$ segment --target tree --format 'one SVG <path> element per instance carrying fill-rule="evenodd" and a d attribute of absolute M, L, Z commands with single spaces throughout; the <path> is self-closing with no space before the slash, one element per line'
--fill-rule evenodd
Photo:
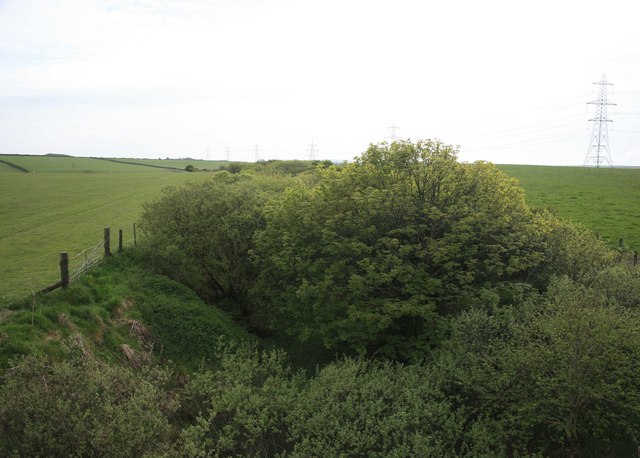
<path fill-rule="evenodd" d="M 320 338 L 328 348 L 347 349 L 363 354 L 378 352 L 396 358 L 422 357 L 440 340 L 443 329 L 442 317 L 473 306 L 498 301 L 495 285 L 522 277 L 542 260 L 544 230 L 524 202 L 523 192 L 514 181 L 487 163 L 462 164 L 457 162 L 457 150 L 438 141 L 400 142 L 372 145 L 355 163 L 320 171 L 320 182 L 313 188 L 300 186 L 287 191 L 265 209 L 266 228 L 257 234 L 253 259 L 260 268 L 260 279 L 254 291 L 272 316 L 274 327 L 303 339 Z"/>
<path fill-rule="evenodd" d="M 191 287 L 202 296 L 208 299 L 232 299 L 244 316 L 248 314 L 247 294 L 255 274 L 255 269 L 248 261 L 248 252 L 253 246 L 252 238 L 256 230 L 264 225 L 263 205 L 271 195 L 281 191 L 288 182 L 285 178 L 269 176 L 257 177 L 220 171 L 207 181 L 189 184 L 181 188 L 166 188 L 161 199 L 145 204 L 140 224 L 145 252 L 156 268 Z"/>

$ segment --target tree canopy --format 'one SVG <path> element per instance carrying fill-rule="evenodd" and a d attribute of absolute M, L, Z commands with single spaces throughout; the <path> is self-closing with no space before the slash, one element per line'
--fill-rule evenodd
<path fill-rule="evenodd" d="M 274 324 L 303 339 L 318 337 L 330 348 L 349 348 L 363 355 L 379 352 L 398 358 L 421 355 L 441 337 L 443 316 L 480 304 L 497 300 L 496 285 L 522 278 L 545 257 L 541 242 L 546 230 L 524 202 L 523 192 L 514 181 L 488 163 L 465 164 L 457 162 L 457 150 L 438 141 L 399 142 L 372 146 L 354 163 L 321 171 L 319 184 L 314 187 L 298 185 L 271 201 L 265 211 L 266 227 L 257 233 L 253 260 L 259 265 L 258 295 L 272 315 Z"/>

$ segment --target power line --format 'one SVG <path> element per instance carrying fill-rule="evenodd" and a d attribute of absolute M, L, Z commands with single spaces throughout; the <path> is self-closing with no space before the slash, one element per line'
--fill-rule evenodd
<path fill-rule="evenodd" d="M 553 107 L 556 107 L 566 102 L 573 101 L 579 99 L 583 99 L 591 94 L 589 93 L 583 93 L 583 94 L 565 99 L 555 102 L 537 107 L 536 109 L 538 110 L 542 110 Z M 574 103 L 567 106 L 572 106 L 580 103 Z"/>
<path fill-rule="evenodd" d="M 526 135 L 537 134 L 541 132 L 547 132 L 551 130 L 555 130 L 573 126 L 581 125 L 585 121 L 577 121 L 573 122 L 561 124 L 548 127 L 522 128 L 510 130 L 499 131 L 492 133 L 480 134 L 469 136 L 460 135 L 460 139 L 464 140 L 490 138 L 488 139 L 519 136 Z M 546 122 L 544 123 L 533 124 L 528 127 L 545 125 L 550 123 Z"/>
<path fill-rule="evenodd" d="M 572 139 L 583 138 L 582 134 L 578 135 L 572 132 L 567 133 L 559 134 L 536 140 L 530 141 L 513 142 L 509 143 L 493 145 L 485 147 L 469 148 L 469 150 L 482 151 L 486 151 L 509 148 L 516 147 L 524 147 L 537 145 L 551 142 L 559 140 L 568 140 Z"/>
<path fill-rule="evenodd" d="M 540 122 L 529 124 L 525 124 L 521 126 L 516 125 L 510 128 L 503 129 L 492 131 L 486 131 L 483 133 L 467 135 L 459 134 L 459 137 L 465 139 L 472 139 L 484 137 L 493 137 L 506 136 L 521 135 L 522 132 L 538 126 L 543 126 L 551 124 L 556 124 L 557 122 L 573 118 L 577 119 L 582 115 L 579 113 L 574 113 L 572 114 Z M 549 128 L 544 128 L 542 129 L 533 129 L 538 130 L 545 131 Z M 584 121 L 580 121 L 582 124 Z M 574 123 L 578 125 L 578 122 Z"/>

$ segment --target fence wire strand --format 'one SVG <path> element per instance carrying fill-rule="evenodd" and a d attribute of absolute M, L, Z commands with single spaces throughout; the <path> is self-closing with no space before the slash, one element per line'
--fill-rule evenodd
<path fill-rule="evenodd" d="M 69 259 L 69 282 L 72 283 L 81 277 L 85 272 L 99 263 L 103 258 L 100 250 L 104 245 L 104 241 L 81 251 Z M 72 268 L 72 261 L 74 261 Z"/>

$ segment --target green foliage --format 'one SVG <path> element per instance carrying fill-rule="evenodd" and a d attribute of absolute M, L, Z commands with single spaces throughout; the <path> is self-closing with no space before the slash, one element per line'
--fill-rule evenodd
<path fill-rule="evenodd" d="M 232 174 L 236 174 L 241 172 L 242 168 L 240 164 L 235 164 L 233 163 L 229 165 L 227 170 Z"/>
<path fill-rule="evenodd" d="M 437 388 L 428 369 L 420 365 L 405 366 L 395 363 L 346 359 L 326 366 L 310 381 L 289 419 L 292 437 L 295 443 L 291 456 L 303 457 L 310 456 L 358 456 L 381 457 L 450 456 L 456 448 L 462 425 L 460 415 L 452 411 L 450 403 Z"/>
<path fill-rule="evenodd" d="M 168 395 L 165 386 L 171 374 L 159 369 L 138 372 L 122 367 L 99 364 L 78 354 L 68 361 L 51 363 L 39 358 L 26 358 L 17 362 L 5 374 L 0 390 L 0 449 L 4 456 L 85 456 L 141 456 L 147 453 L 161 452 L 169 443 L 171 429 L 168 418 L 178 407 L 177 401 Z"/>
<path fill-rule="evenodd" d="M 287 416 L 297 403 L 302 379 L 300 375 L 293 374 L 285 364 L 283 352 L 259 352 L 248 346 L 222 349 L 219 370 L 195 374 L 185 389 L 186 401 L 197 414 L 192 424 L 183 431 L 179 446 L 182 456 L 258 456 L 265 457 L 276 456 L 290 450 L 291 440 Z"/>
<path fill-rule="evenodd" d="M 287 176 L 295 176 L 307 171 L 314 169 L 316 165 L 310 161 L 294 160 L 268 160 L 270 161 L 259 162 L 256 168 L 256 172 L 265 172 L 284 175 Z"/>
<path fill-rule="evenodd" d="M 487 163 L 459 164 L 454 149 L 436 141 L 372 145 L 356 163 L 337 168 L 326 162 L 271 161 L 208 175 L 208 180 L 166 190 L 163 198 L 146 205 L 142 223 L 144 257 L 127 252 L 102 264 L 67 289 L 0 307 L 0 455 L 19 456 L 500 456 L 629 456 L 635 453 L 640 435 L 640 274 L 587 229 L 561 220 L 546 210 L 529 210 L 516 183 Z M 29 195 L 29 179 L 39 174 L 4 174 L 0 184 L 24 193 L 24 209 L 10 207 L 14 222 L 0 226 L 0 243 L 30 229 L 34 209 L 46 210 L 48 203 Z M 284 350 L 256 350 L 257 341 L 215 306 L 205 304 L 185 284 L 196 289 L 201 296 L 243 318 L 254 330 L 268 319 L 276 332 L 260 342 L 265 348 L 285 347 L 301 368 L 319 366 L 310 378 L 289 368 Z M 96 198 L 93 194 L 74 209 L 88 218 Z M 96 180 L 99 186 L 79 192 L 105 194 L 116 182 Z M 147 262 L 185 283 L 180 284 L 145 269 Z M 172 359 L 176 373 L 152 367 Z M 78 173 L 55 183 L 78 185 Z M 165 180 L 186 175 L 154 171 Z M 46 217 L 67 219 L 64 208 Z M 340 352 L 375 357 L 353 359 Z M 46 355 L 12 360 L 23 354 Z"/>
<path fill-rule="evenodd" d="M 456 161 L 456 150 L 437 142 L 402 142 L 372 146 L 353 164 L 321 171 L 320 183 L 312 188 L 300 186 L 289 190 L 266 209 L 267 228 L 256 235 L 255 261 L 260 267 L 260 279 L 256 289 L 274 318 L 274 324 L 303 339 L 320 336 L 329 348 L 349 348 L 363 355 L 379 351 L 388 356 L 402 358 L 425 355 L 441 338 L 443 316 L 496 298 L 491 289 L 500 282 L 523 277 L 542 260 L 544 229 L 525 205 L 522 192 L 511 179 L 487 163 L 461 164 Z"/>
<path fill-rule="evenodd" d="M 434 369 L 441 377 L 441 389 L 457 402 L 455 406 L 466 409 L 468 417 L 464 435 L 471 450 L 494 455 L 511 456 L 537 452 L 545 456 L 628 456 L 635 453 L 640 421 L 640 383 L 637 378 L 640 362 L 640 317 L 637 310 L 611 304 L 601 292 L 573 282 L 565 277 L 554 281 L 549 290 L 548 300 L 539 303 L 531 302 L 512 309 L 502 309 L 498 314 L 477 310 L 464 313 L 453 321 L 452 334 Z"/>
<path fill-rule="evenodd" d="M 531 273 L 529 280 L 542 288 L 546 287 L 551 277 L 555 275 L 566 275 L 575 280 L 585 280 L 590 278 L 598 271 L 614 265 L 616 261 L 615 253 L 591 231 L 581 226 L 571 224 L 544 211 L 537 213 L 539 224 L 545 228 L 543 241 L 544 245 L 544 261 L 537 266 Z"/>
<path fill-rule="evenodd" d="M 203 296 L 210 299 L 231 298 L 239 305 L 239 312 L 245 316 L 249 313 L 247 295 L 255 275 L 255 268 L 247 261 L 248 251 L 253 248 L 252 238 L 255 231 L 264 226 L 263 205 L 270 196 L 284 188 L 289 180 L 275 177 L 258 177 L 247 175 L 232 175 L 224 171 L 216 174 L 208 181 L 190 184 L 182 188 L 166 188 L 162 199 L 145 205 L 140 225 L 147 254 L 153 264 L 163 272 L 190 286 Z"/>
<path fill-rule="evenodd" d="M 436 388 L 427 368 L 418 365 L 407 366 L 391 363 L 371 363 L 361 360 L 344 360 L 327 366 L 308 382 L 287 368 L 280 352 L 258 352 L 248 347 L 223 350 L 220 367 L 215 371 L 196 374 L 185 389 L 185 404 L 198 415 L 185 430 L 176 448 L 183 456 L 328 456 L 394 456 L 399 457 L 422 456 L 444 456 L 456 449 L 462 423 L 459 415 L 451 411 L 450 404 Z"/>
<path fill-rule="evenodd" d="M 602 269 L 593 276 L 591 281 L 587 283 L 593 291 L 597 291 L 605 296 L 607 302 L 617 304 L 621 306 L 637 308 L 640 306 L 640 272 L 636 266 L 622 264 Z"/>

